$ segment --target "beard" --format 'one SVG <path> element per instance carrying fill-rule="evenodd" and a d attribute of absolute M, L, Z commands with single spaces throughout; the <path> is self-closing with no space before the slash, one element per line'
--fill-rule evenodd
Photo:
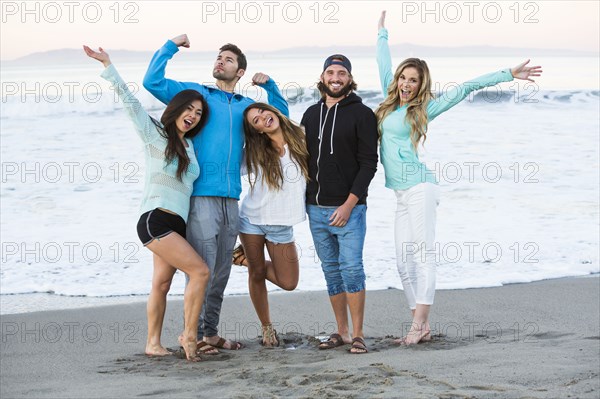
<path fill-rule="evenodd" d="M 335 92 L 330 89 L 327 85 L 322 82 L 319 82 L 317 88 L 323 93 L 324 93 L 330 97 L 335 98 L 345 97 L 346 95 L 352 91 L 352 85 L 353 81 L 351 79 L 347 84 L 337 91 Z"/>
<path fill-rule="evenodd" d="M 236 75 L 234 73 L 232 76 L 228 76 L 227 72 L 214 70 L 213 73 L 213 78 L 224 81 L 229 82 L 233 81 L 236 79 Z"/>

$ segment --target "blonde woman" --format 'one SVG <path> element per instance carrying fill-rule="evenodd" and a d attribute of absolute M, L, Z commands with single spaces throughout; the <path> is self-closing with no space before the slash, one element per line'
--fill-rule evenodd
<path fill-rule="evenodd" d="M 434 176 L 418 158 L 418 148 L 427 138 L 428 124 L 439 115 L 461 102 L 469 93 L 482 88 L 518 79 L 533 81 L 530 77 L 541 76 L 541 66 L 528 67 L 529 60 L 513 68 L 487 74 L 458 86 L 437 98 L 432 95 L 431 89 L 432 81 L 426 62 L 417 58 L 410 58 L 403 61 L 392 75 L 391 57 L 388 45 L 388 32 L 384 26 L 386 14 L 383 10 L 378 25 L 377 59 L 381 83 L 385 99 L 376 111 L 381 142 L 381 160 L 385 171 L 386 187 L 394 190 L 397 198 L 397 207 L 395 223 L 395 238 L 397 265 L 406 298 L 413 317 L 411 328 L 407 335 L 396 342 L 403 344 L 413 344 L 430 339 L 429 311 L 434 299 L 436 271 L 434 244 L 436 209 L 439 202 L 439 188 Z"/>
<path fill-rule="evenodd" d="M 234 250 L 234 264 L 248 266 L 249 272 L 249 292 L 258 317 L 262 325 L 262 344 L 266 347 L 279 346 L 279 340 L 271 322 L 266 285 L 266 279 L 288 292 L 296 288 L 299 277 L 299 266 L 292 226 L 305 220 L 306 216 L 305 205 L 306 175 L 308 177 L 308 154 L 303 130 L 292 122 L 274 107 L 263 103 L 254 103 L 244 111 L 245 157 L 245 168 L 249 175 L 250 189 L 240 206 L 240 238 L 242 245 Z M 264 250 L 266 245 L 271 261 L 265 260 Z"/>

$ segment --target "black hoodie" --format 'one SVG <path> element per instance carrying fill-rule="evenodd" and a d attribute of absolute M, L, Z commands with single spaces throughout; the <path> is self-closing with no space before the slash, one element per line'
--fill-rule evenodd
<path fill-rule="evenodd" d="M 372 110 L 362 103 L 362 99 L 353 92 L 328 109 L 323 100 L 307 109 L 303 116 L 301 123 L 305 128 L 307 145 L 310 156 L 309 163 L 309 180 L 306 191 L 307 204 L 326 206 L 341 206 L 351 193 L 359 198 L 358 204 L 366 204 L 367 189 L 376 171 L 378 158 L 377 152 L 378 138 L 376 118 Z"/>

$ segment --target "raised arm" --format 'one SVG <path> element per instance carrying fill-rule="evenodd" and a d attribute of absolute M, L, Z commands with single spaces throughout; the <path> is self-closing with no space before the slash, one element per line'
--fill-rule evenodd
<path fill-rule="evenodd" d="M 169 60 L 179 51 L 179 47 L 190 48 L 190 43 L 187 35 L 183 34 L 169 40 L 156 52 L 151 60 L 145 76 L 143 82 L 144 87 L 154 96 L 166 105 L 178 92 L 188 88 L 184 83 L 165 78 L 166 67 Z M 199 87 L 195 89 L 201 92 L 201 94 L 205 95 L 200 84 Z"/>
<path fill-rule="evenodd" d="M 115 67 L 112 63 L 108 54 L 100 47 L 98 53 L 87 46 L 83 46 L 85 52 L 88 56 L 101 62 L 106 67 L 100 76 L 112 84 L 113 88 L 121 100 L 128 115 L 134 124 L 136 131 L 145 143 L 147 143 L 155 139 L 158 132 L 155 126 L 147 112 L 143 108 L 138 100 L 129 89 L 127 85 L 121 77 Z"/>
<path fill-rule="evenodd" d="M 268 103 L 276 108 L 283 114 L 287 117 L 289 117 L 289 110 L 287 102 L 282 95 L 277 85 L 274 80 L 267 75 L 263 73 L 256 73 L 252 79 L 252 84 L 263 88 L 267 92 L 268 98 Z"/>
<path fill-rule="evenodd" d="M 377 55 L 377 61 L 381 86 L 384 98 L 387 96 L 387 89 L 393 78 L 391 56 L 388 43 L 388 32 L 384 25 L 385 21 L 386 11 L 382 11 L 378 26 Z"/>
<path fill-rule="evenodd" d="M 512 81 L 514 79 L 527 80 L 533 82 L 532 77 L 541 76 L 542 71 L 540 66 L 528 67 L 529 59 L 513 68 L 508 68 L 500 71 L 487 74 L 454 87 L 446 92 L 442 93 L 435 99 L 430 102 L 427 107 L 429 119 L 432 120 L 436 117 L 459 103 L 467 97 L 471 92 L 500 83 Z"/>

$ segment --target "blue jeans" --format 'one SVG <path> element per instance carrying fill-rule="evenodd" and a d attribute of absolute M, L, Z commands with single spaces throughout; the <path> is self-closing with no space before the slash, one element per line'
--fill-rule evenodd
<path fill-rule="evenodd" d="M 364 290 L 366 278 L 363 265 L 362 254 L 366 232 L 366 205 L 356 205 L 352 211 L 349 219 L 346 225 L 342 227 L 334 227 L 329 225 L 331 216 L 336 209 L 335 207 L 321 207 L 314 205 L 307 205 L 307 213 L 309 217 L 310 228 L 316 251 L 319 257 L 326 281 L 329 296 L 337 295 L 344 292 L 353 293 Z"/>

